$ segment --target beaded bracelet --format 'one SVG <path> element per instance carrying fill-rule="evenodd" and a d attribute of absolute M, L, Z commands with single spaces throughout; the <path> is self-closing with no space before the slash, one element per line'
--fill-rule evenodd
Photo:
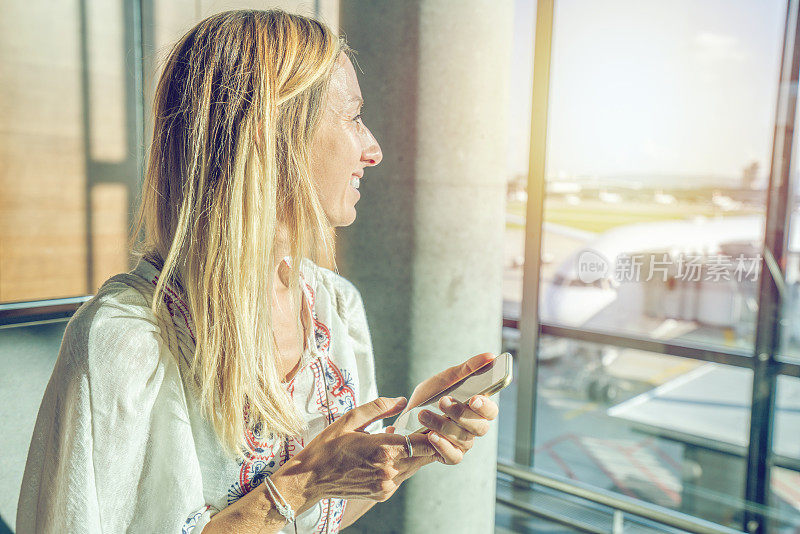
<path fill-rule="evenodd" d="M 295 521 L 295 512 L 277 489 L 268 476 L 265 480 L 266 487 L 270 497 L 277 511 L 285 518 L 288 523 L 291 523 Z"/>

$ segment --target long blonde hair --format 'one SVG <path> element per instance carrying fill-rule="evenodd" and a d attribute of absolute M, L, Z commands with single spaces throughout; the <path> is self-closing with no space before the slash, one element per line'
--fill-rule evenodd
<path fill-rule="evenodd" d="M 166 283 L 177 284 L 186 295 L 195 328 L 196 346 L 191 370 L 202 408 L 228 452 L 241 457 L 250 449 L 244 431 L 257 425 L 279 436 L 298 435 L 306 426 L 281 384 L 272 332 L 273 273 L 281 259 L 276 248 L 279 228 L 285 229 L 292 258 L 289 285 L 292 295 L 299 296 L 299 268 L 304 257 L 323 265 L 334 266 L 333 229 L 326 219 L 311 176 L 309 146 L 323 111 L 329 80 L 340 52 L 350 52 L 345 42 L 321 22 L 277 9 L 265 11 L 244 10 L 219 13 L 200 22 L 179 40 L 169 55 L 157 87 L 154 104 L 154 133 L 134 238 L 144 233 L 144 239 L 133 248 L 162 265 L 153 300 L 153 312 L 159 311 Z"/>

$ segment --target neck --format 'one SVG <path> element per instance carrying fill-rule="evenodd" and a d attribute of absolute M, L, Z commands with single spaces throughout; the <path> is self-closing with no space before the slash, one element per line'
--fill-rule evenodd
<path fill-rule="evenodd" d="M 274 271 L 273 280 L 273 284 L 276 292 L 284 291 L 288 289 L 288 279 L 281 275 L 286 269 L 283 265 L 282 259 L 286 256 L 290 254 L 290 250 L 288 233 L 284 225 L 279 224 L 277 229 L 275 245 L 276 257 L 278 261 L 277 265 Z"/>

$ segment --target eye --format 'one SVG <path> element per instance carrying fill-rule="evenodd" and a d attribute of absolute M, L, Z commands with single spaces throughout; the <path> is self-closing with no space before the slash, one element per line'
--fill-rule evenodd
<path fill-rule="evenodd" d="M 355 117 L 353 119 L 354 122 L 358 122 L 362 120 L 362 114 L 360 113 Z"/>

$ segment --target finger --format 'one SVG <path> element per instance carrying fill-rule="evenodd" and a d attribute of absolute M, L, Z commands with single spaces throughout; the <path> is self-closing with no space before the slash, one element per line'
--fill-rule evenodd
<path fill-rule="evenodd" d="M 497 356 L 496 354 L 486 352 L 475 356 L 469 359 L 461 365 L 466 366 L 467 374 L 471 373 L 489 363 L 495 359 Z"/>
<path fill-rule="evenodd" d="M 442 382 L 444 388 L 449 387 L 481 367 L 495 359 L 496 355 L 489 353 L 484 353 L 475 356 L 460 364 L 446 369 L 437 375 Z"/>
<path fill-rule="evenodd" d="M 413 458 L 424 457 L 435 457 L 437 451 L 431 444 L 426 434 L 418 433 L 408 435 L 412 445 Z"/>
<path fill-rule="evenodd" d="M 460 364 L 449 368 L 444 371 L 440 375 L 448 387 L 495 359 L 497 356 L 492 353 L 484 353 L 475 356 Z"/>
<path fill-rule="evenodd" d="M 425 456 L 436 456 L 436 450 L 430 442 L 427 435 L 417 432 L 413 434 L 409 434 L 408 438 L 411 443 L 411 458 L 419 458 Z M 404 439 L 401 445 L 402 451 L 399 456 L 397 456 L 398 459 L 407 460 L 409 459 L 405 436 L 400 436 Z"/>
<path fill-rule="evenodd" d="M 390 398 L 380 397 L 372 401 L 357 407 L 347 412 L 341 417 L 337 421 L 344 429 L 353 431 L 362 430 L 367 426 L 375 421 L 397 414 L 405 407 L 407 401 L 404 397 Z"/>
<path fill-rule="evenodd" d="M 464 452 L 455 446 L 449 441 L 438 435 L 435 431 L 431 431 L 428 435 L 428 439 L 437 451 L 438 460 L 442 463 L 449 465 L 458 464 L 463 458 Z"/>
<path fill-rule="evenodd" d="M 395 453 L 393 456 L 397 462 L 411 458 L 426 457 L 431 457 L 436 455 L 437 451 L 430 443 L 426 435 L 419 433 L 407 435 L 411 444 L 411 456 L 409 456 L 408 444 L 406 440 L 406 436 L 398 435 L 399 440 L 394 440 L 395 448 Z"/>
<path fill-rule="evenodd" d="M 431 455 L 427 456 L 409 458 L 401 460 L 396 463 L 396 467 L 399 471 L 397 478 L 401 482 L 406 480 L 422 467 L 424 466 L 438 461 L 438 455 Z"/>
<path fill-rule="evenodd" d="M 490 429 L 490 422 L 487 418 L 471 409 L 469 405 L 455 401 L 450 397 L 445 397 L 440 399 L 439 406 L 444 414 L 457 425 L 473 436 L 482 436 L 488 433 Z M 495 404 L 488 399 L 482 403 L 481 408 L 489 411 L 492 409 L 487 403 Z"/>
<path fill-rule="evenodd" d="M 475 413 L 484 418 L 490 421 L 496 419 L 499 411 L 499 408 L 496 402 L 486 396 L 480 395 L 475 395 L 469 402 L 470 409 Z"/>
<path fill-rule="evenodd" d="M 419 415 L 420 422 L 428 428 L 438 433 L 463 451 L 469 450 L 472 446 L 472 442 L 476 434 L 471 433 L 457 424 L 452 420 L 445 416 L 434 413 L 424 409 Z"/>
<path fill-rule="evenodd" d="M 409 435 L 408 437 L 411 444 L 411 456 L 409 456 L 408 444 L 405 435 L 383 433 L 385 434 L 371 435 L 380 438 L 374 442 L 375 447 L 369 460 L 375 464 L 395 464 L 400 461 L 405 460 L 411 457 L 415 458 L 435 455 L 437 451 L 432 447 L 428 441 L 427 436 L 418 433 Z"/>

